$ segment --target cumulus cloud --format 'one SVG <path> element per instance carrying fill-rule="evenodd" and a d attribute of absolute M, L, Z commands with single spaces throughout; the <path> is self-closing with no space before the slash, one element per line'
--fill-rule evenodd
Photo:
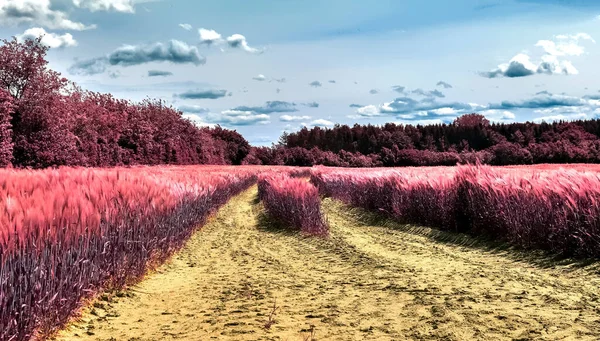
<path fill-rule="evenodd" d="M 179 27 L 183 28 L 184 30 L 188 30 L 188 31 L 192 30 L 192 26 L 190 24 L 184 23 L 183 24 L 179 24 Z"/>
<path fill-rule="evenodd" d="M 226 41 L 229 47 L 234 48 L 238 48 L 250 53 L 254 53 L 259 54 L 265 51 L 255 48 L 249 46 L 246 39 L 244 35 L 238 34 L 234 34 L 228 37 L 227 37 Z"/>
<path fill-rule="evenodd" d="M 319 103 L 315 102 L 307 102 L 309 103 L 304 103 L 305 106 L 312 108 L 317 108 L 319 107 Z"/>
<path fill-rule="evenodd" d="M 66 12 L 60 10 L 52 9 L 52 5 L 50 0 L 2 0 L 0 3 L 0 26 L 35 25 L 44 27 L 50 29 L 79 30 L 94 29 L 95 25 L 88 26 L 82 23 L 70 20 Z"/>
<path fill-rule="evenodd" d="M 321 87 L 322 85 L 322 83 L 318 81 L 314 81 L 308 84 L 311 86 L 314 87 Z"/>
<path fill-rule="evenodd" d="M 29 40 L 34 40 L 39 37 L 42 37 L 41 43 L 51 48 L 61 48 L 75 46 L 78 44 L 73 38 L 73 37 L 70 33 L 66 33 L 62 35 L 46 32 L 45 29 L 38 27 L 33 28 L 27 29 L 24 33 L 16 36 L 19 41 Z"/>
<path fill-rule="evenodd" d="M 146 45 L 126 45 L 116 49 L 108 57 L 109 63 L 113 65 L 132 66 L 152 62 L 168 62 L 180 64 L 190 63 L 196 65 L 205 64 L 206 59 L 199 54 L 197 47 L 191 46 L 183 42 L 176 40 L 172 40 L 165 44 L 159 42 Z"/>
<path fill-rule="evenodd" d="M 200 65 L 205 64 L 206 58 L 200 55 L 198 49 L 183 42 L 175 40 L 172 40 L 165 44 L 159 42 L 146 45 L 126 45 L 118 48 L 105 57 L 100 57 L 77 62 L 68 69 L 71 74 L 88 75 L 100 73 L 104 72 L 109 65 L 131 66 L 154 62 L 169 62 L 177 64 L 183 64 L 188 63 L 196 65 Z"/>
<path fill-rule="evenodd" d="M 334 123 L 328 120 L 322 119 L 317 119 L 310 122 L 309 125 L 313 127 L 333 127 L 334 125 Z"/>
<path fill-rule="evenodd" d="M 185 113 L 205 113 L 209 112 L 209 109 L 207 108 L 196 105 L 182 105 L 178 107 L 178 111 L 179 110 Z"/>
<path fill-rule="evenodd" d="M 253 106 L 255 107 L 247 106 L 239 106 L 231 109 L 237 111 L 247 111 L 257 113 L 267 114 L 279 112 L 294 112 L 298 111 L 295 103 L 288 102 L 282 101 L 267 101 L 264 106 Z"/>
<path fill-rule="evenodd" d="M 540 62 L 536 64 L 530 61 L 530 57 L 525 54 L 518 54 L 509 61 L 509 63 L 499 65 L 498 68 L 488 72 L 484 72 L 480 73 L 483 77 L 490 78 L 504 77 L 513 78 L 524 77 L 539 74 L 546 74 L 550 75 L 555 74 L 573 75 L 578 74 L 578 70 L 574 67 L 570 61 L 564 60 L 560 61 L 556 56 L 548 55 L 542 56 Z"/>
<path fill-rule="evenodd" d="M 207 90 L 192 90 L 182 93 L 176 95 L 174 96 L 183 99 L 216 99 L 221 98 L 226 96 L 227 92 L 226 90 L 220 90 L 211 89 Z"/>
<path fill-rule="evenodd" d="M 200 38 L 200 40 L 201 44 L 205 44 L 210 45 L 214 43 L 218 43 L 222 41 L 222 37 L 220 34 L 213 30 L 202 28 L 201 27 L 198 31 Z"/>
<path fill-rule="evenodd" d="M 556 74 L 571 75 L 578 74 L 578 70 L 573 65 L 571 61 L 562 58 L 568 56 L 579 56 L 584 54 L 585 48 L 579 44 L 581 40 L 586 40 L 595 43 L 594 39 L 586 33 L 580 33 L 573 35 L 556 35 L 553 40 L 539 40 L 534 46 L 539 47 L 545 52 L 537 62 L 533 62 L 528 54 L 522 53 L 517 54 L 507 63 L 500 64 L 497 68 L 487 72 L 480 72 L 480 75 L 487 78 L 492 78 L 503 77 L 514 78 L 530 76 L 537 74 L 558 75 Z"/>
<path fill-rule="evenodd" d="M 473 106 L 467 103 L 455 102 L 442 103 L 426 99 L 419 101 L 406 97 L 400 97 L 389 103 L 385 103 L 379 107 L 379 111 L 383 113 L 394 114 L 406 114 L 415 112 L 430 111 L 446 108 L 451 108 L 457 110 L 464 110 L 471 109 Z"/>
<path fill-rule="evenodd" d="M 172 76 L 173 74 L 173 73 L 169 71 L 155 70 L 149 70 L 148 73 L 148 77 L 159 77 Z"/>
<path fill-rule="evenodd" d="M 371 94 L 377 94 L 380 92 L 376 89 L 372 89 L 368 92 Z"/>
<path fill-rule="evenodd" d="M 265 81 L 266 79 L 266 78 L 263 74 L 259 74 L 259 75 L 252 78 L 253 80 L 260 81 Z"/>
<path fill-rule="evenodd" d="M 363 105 L 357 104 L 350 104 L 349 107 L 354 108 L 358 108 L 363 107 Z"/>
<path fill-rule="evenodd" d="M 202 28 L 198 30 L 200 37 L 200 43 L 208 45 L 216 44 L 220 45 L 225 43 L 229 48 L 236 49 L 240 49 L 250 53 L 256 54 L 260 54 L 264 52 L 264 49 L 260 49 L 249 46 L 249 45 L 245 36 L 240 34 L 234 34 L 224 39 L 223 36 L 214 30 Z"/>
<path fill-rule="evenodd" d="M 600 115 L 600 101 L 596 99 L 588 99 L 588 104 L 584 106 L 565 106 L 546 108 L 533 110 L 534 114 L 541 115 L 533 119 L 534 122 L 543 122 L 566 121 L 578 120 L 583 119 L 598 118 Z M 590 97 L 584 95 L 584 99 Z"/>
<path fill-rule="evenodd" d="M 234 126 L 244 126 L 260 124 L 266 124 L 270 123 L 270 116 L 266 114 L 257 114 L 251 111 L 226 110 L 221 112 L 220 114 L 210 113 L 206 116 L 206 122 L 217 124 L 226 124 Z"/>
<path fill-rule="evenodd" d="M 432 119 L 452 119 L 462 114 L 470 112 L 485 107 L 474 103 L 450 102 L 443 103 L 436 101 L 434 97 L 429 97 L 419 100 L 407 97 L 399 97 L 392 101 L 378 105 L 368 105 L 357 108 L 354 115 L 348 116 L 351 118 L 369 118 L 387 115 L 393 115 L 402 120 L 407 121 L 412 121 Z"/>
<path fill-rule="evenodd" d="M 383 116 L 378 107 L 374 105 L 367 105 L 365 106 L 361 106 L 357 108 L 356 113 L 355 115 L 348 115 L 349 118 L 358 119 L 363 119 L 375 117 Z"/>
<path fill-rule="evenodd" d="M 280 121 L 287 122 L 302 121 L 306 121 L 311 119 L 311 116 L 295 116 L 287 115 L 283 115 L 279 117 Z"/>
<path fill-rule="evenodd" d="M 444 122 L 450 122 L 460 115 L 477 112 L 487 117 L 490 121 L 507 123 L 515 121 L 516 116 L 513 110 L 519 110 L 528 109 L 541 116 L 537 120 L 561 119 L 565 117 L 571 119 L 590 118 L 600 116 L 600 97 L 595 94 L 580 97 L 552 94 L 546 91 L 540 91 L 533 97 L 515 101 L 503 101 L 499 103 L 491 103 L 484 105 L 473 103 L 451 102 L 439 102 L 434 98 L 426 98 L 419 100 L 407 97 L 400 97 L 390 102 L 377 105 L 368 105 L 358 107 L 353 115 L 349 115 L 350 118 L 363 119 L 387 115 L 391 115 L 404 122 L 422 122 L 426 120 L 440 120 Z"/>
<path fill-rule="evenodd" d="M 448 83 L 443 81 L 439 81 L 436 85 L 437 86 L 441 86 L 446 89 L 454 87 Z"/>
<path fill-rule="evenodd" d="M 555 36 L 556 41 L 550 40 L 539 40 L 535 46 L 543 48 L 545 52 L 550 55 L 559 56 L 578 56 L 583 55 L 585 51 L 584 47 L 579 45 L 579 40 L 587 40 L 595 43 L 595 41 L 589 34 L 585 33 L 578 33 L 574 35 L 559 35 Z"/>
<path fill-rule="evenodd" d="M 503 101 L 499 103 L 493 103 L 489 104 L 489 109 L 509 109 L 524 108 L 531 109 L 548 108 L 566 106 L 570 107 L 579 106 L 584 106 L 590 104 L 587 100 L 577 97 L 551 94 L 546 92 L 542 92 L 531 98 L 515 101 Z"/>
<path fill-rule="evenodd" d="M 78 7 L 87 9 L 93 12 L 100 11 L 111 11 L 127 13 L 134 13 L 134 0 L 73 0 L 73 4 Z"/>

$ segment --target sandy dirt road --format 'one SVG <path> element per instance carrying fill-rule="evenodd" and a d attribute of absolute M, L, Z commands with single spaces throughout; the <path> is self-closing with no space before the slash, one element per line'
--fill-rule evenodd
<path fill-rule="evenodd" d="M 172 259 L 137 285 L 118 295 L 105 296 L 84 312 L 81 318 L 58 335 L 55 340 L 115 340 L 136 341 L 161 340 L 600 340 L 600 278 L 593 266 L 581 267 L 562 265 L 542 266 L 544 262 L 522 261 L 513 252 L 495 251 L 478 246 L 464 235 L 459 241 L 440 241 L 450 236 L 433 230 L 397 225 L 327 199 L 322 203 L 333 233 L 330 239 L 311 239 L 296 234 L 275 231 L 256 200 L 257 191 L 254 187 L 229 201 Z"/>

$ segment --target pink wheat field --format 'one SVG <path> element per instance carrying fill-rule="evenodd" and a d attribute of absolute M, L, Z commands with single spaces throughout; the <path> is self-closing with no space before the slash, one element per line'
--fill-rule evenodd
<path fill-rule="evenodd" d="M 377 212 L 401 222 L 484 236 L 528 249 L 540 249 L 570 257 L 598 258 L 600 252 L 600 165 L 527 166 L 496 167 L 477 165 L 452 167 L 393 168 L 361 169 L 319 167 L 305 168 L 246 166 L 176 166 L 97 168 L 64 168 L 40 170 L 0 169 L 0 340 L 42 340 L 65 324 L 81 307 L 86 300 L 106 290 L 120 289 L 140 280 L 149 269 L 162 263 L 179 248 L 215 211 L 232 197 L 258 182 L 259 198 L 267 215 L 293 230 L 324 238 L 330 233 L 321 208 L 321 197 L 329 196 L 351 205 Z"/>

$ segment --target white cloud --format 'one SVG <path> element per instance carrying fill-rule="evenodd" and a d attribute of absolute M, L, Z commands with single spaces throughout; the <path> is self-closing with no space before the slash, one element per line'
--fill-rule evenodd
<path fill-rule="evenodd" d="M 539 74 L 558 75 L 556 74 L 571 75 L 579 74 L 578 70 L 574 67 L 571 61 L 558 58 L 569 56 L 579 56 L 585 53 L 585 47 L 579 44 L 581 40 L 586 40 L 595 43 L 595 41 L 588 33 L 578 33 L 574 35 L 556 35 L 553 40 L 540 40 L 534 45 L 543 49 L 545 53 L 540 57 L 538 62 L 532 62 L 531 58 L 528 54 L 522 53 L 517 54 L 507 63 L 500 64 L 496 69 L 488 72 L 480 72 L 481 75 L 488 78 L 505 77 L 511 78 L 524 77 Z"/>
<path fill-rule="evenodd" d="M 253 80 L 260 81 L 265 81 L 266 79 L 266 77 L 262 74 L 260 74 L 252 78 Z"/>
<path fill-rule="evenodd" d="M 75 46 L 78 44 L 73 38 L 73 37 L 70 33 L 66 33 L 62 35 L 46 32 L 43 28 L 37 27 L 27 29 L 24 33 L 16 36 L 19 41 L 23 41 L 29 39 L 33 40 L 41 36 L 42 38 L 41 43 L 52 48 L 59 48 Z"/>
<path fill-rule="evenodd" d="M 334 123 L 328 120 L 322 119 L 318 119 L 311 121 L 309 124 L 310 126 L 315 127 L 319 126 L 320 127 L 333 127 L 334 125 Z"/>
<path fill-rule="evenodd" d="M 59 10 L 51 9 L 51 4 L 50 0 L 0 0 L 0 26 L 34 25 L 52 29 L 79 30 L 94 29 L 95 25 L 87 26 L 83 23 L 71 21 L 68 17 L 67 13 Z"/>
<path fill-rule="evenodd" d="M 178 111 L 179 110 L 185 113 L 205 113 L 209 112 L 209 109 L 198 105 L 182 105 L 178 107 Z"/>
<path fill-rule="evenodd" d="M 303 121 L 305 121 L 311 119 L 311 116 L 299 116 L 285 115 L 281 115 L 279 119 L 284 122 Z"/>
<path fill-rule="evenodd" d="M 584 47 L 572 42 L 567 43 L 561 42 L 556 43 L 556 42 L 549 40 L 539 40 L 535 46 L 543 48 L 548 54 L 556 56 L 578 56 L 584 53 Z"/>
<path fill-rule="evenodd" d="M 235 126 L 243 126 L 261 124 L 270 124 L 270 116 L 266 114 L 257 114 L 251 111 L 227 110 L 220 113 L 221 114 L 209 113 L 206 117 L 206 121 L 210 123 L 221 124 L 229 124 Z"/>
<path fill-rule="evenodd" d="M 406 125 L 406 124 L 415 125 L 434 125 L 438 124 L 451 123 L 447 120 L 439 119 L 433 119 L 413 120 L 399 120 L 392 123 Z"/>
<path fill-rule="evenodd" d="M 200 39 L 201 43 L 209 45 L 215 43 L 223 42 L 222 41 L 222 37 L 220 34 L 213 30 L 201 28 L 198 30 L 200 37 Z"/>
<path fill-rule="evenodd" d="M 588 118 L 588 115 L 584 113 L 581 113 L 577 114 L 572 114 L 568 115 L 562 114 L 548 116 L 538 117 L 533 119 L 533 122 L 539 123 L 542 122 L 548 122 L 548 123 L 556 121 L 567 121 L 584 119 Z"/>
<path fill-rule="evenodd" d="M 87 9 L 93 12 L 100 11 L 111 11 L 129 13 L 134 13 L 134 0 L 73 0 L 73 4 L 78 7 Z"/>
<path fill-rule="evenodd" d="M 261 53 L 265 51 L 261 50 L 249 46 L 246 39 L 244 35 L 238 34 L 234 34 L 226 38 L 226 40 L 228 45 L 232 48 L 239 48 L 247 52 L 260 54 Z"/>
<path fill-rule="evenodd" d="M 352 118 L 356 118 L 361 117 L 366 118 L 373 117 L 382 116 L 382 115 L 379 110 L 375 105 L 368 105 L 356 109 L 356 113 L 357 113 L 356 117 L 350 117 Z"/>
<path fill-rule="evenodd" d="M 442 107 L 444 108 L 440 108 L 431 110 L 431 112 L 437 115 L 456 115 L 460 113 L 461 111 L 454 108 L 448 107 Z"/>
<path fill-rule="evenodd" d="M 181 24 L 178 25 L 185 30 L 186 30 L 190 31 L 192 28 L 193 27 L 189 24 L 185 23 Z"/>
<path fill-rule="evenodd" d="M 217 124 L 205 122 L 202 118 L 197 115 L 193 114 L 183 114 L 181 118 L 188 119 L 195 125 L 199 127 L 207 127 L 214 128 Z"/>
<path fill-rule="evenodd" d="M 125 45 L 118 48 L 107 56 L 98 57 L 86 60 L 78 61 L 71 66 L 68 70 L 71 74 L 87 75 L 91 75 L 104 72 L 109 65 L 113 66 L 118 65 L 126 67 L 154 62 L 170 62 L 176 64 L 193 64 L 197 66 L 202 65 L 206 63 L 206 58 L 199 54 L 198 48 L 176 40 L 172 40 L 165 44 L 160 42 L 144 45 Z"/>
<path fill-rule="evenodd" d="M 493 122 L 502 123 L 507 123 L 514 122 L 516 118 L 516 115 L 512 112 L 507 110 L 503 110 L 489 109 L 491 110 L 487 110 L 479 111 L 478 113 L 485 116 L 487 119 Z"/>
<path fill-rule="evenodd" d="M 260 54 L 264 52 L 264 49 L 259 49 L 252 47 L 250 47 L 246 39 L 246 37 L 240 34 L 234 34 L 230 36 L 225 39 L 223 39 L 222 35 L 215 31 L 210 29 L 201 28 L 198 30 L 200 37 L 200 42 L 207 45 L 216 44 L 220 45 L 226 43 L 229 48 L 236 49 L 241 49 L 247 52 L 251 53 Z M 223 52 L 225 51 L 222 47 L 221 50 Z"/>

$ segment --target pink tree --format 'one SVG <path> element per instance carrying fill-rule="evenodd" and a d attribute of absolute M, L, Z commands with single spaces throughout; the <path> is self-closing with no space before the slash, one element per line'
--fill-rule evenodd
<path fill-rule="evenodd" d="M 13 148 L 12 135 L 10 120 L 12 113 L 12 98 L 8 92 L 0 89 L 0 167 L 5 167 L 11 164 Z"/>
<path fill-rule="evenodd" d="M 471 114 L 466 114 L 456 118 L 453 123 L 457 126 L 462 127 L 475 127 L 481 125 L 485 127 L 485 126 L 489 126 L 490 122 L 484 116 L 480 114 L 473 113 Z"/>

